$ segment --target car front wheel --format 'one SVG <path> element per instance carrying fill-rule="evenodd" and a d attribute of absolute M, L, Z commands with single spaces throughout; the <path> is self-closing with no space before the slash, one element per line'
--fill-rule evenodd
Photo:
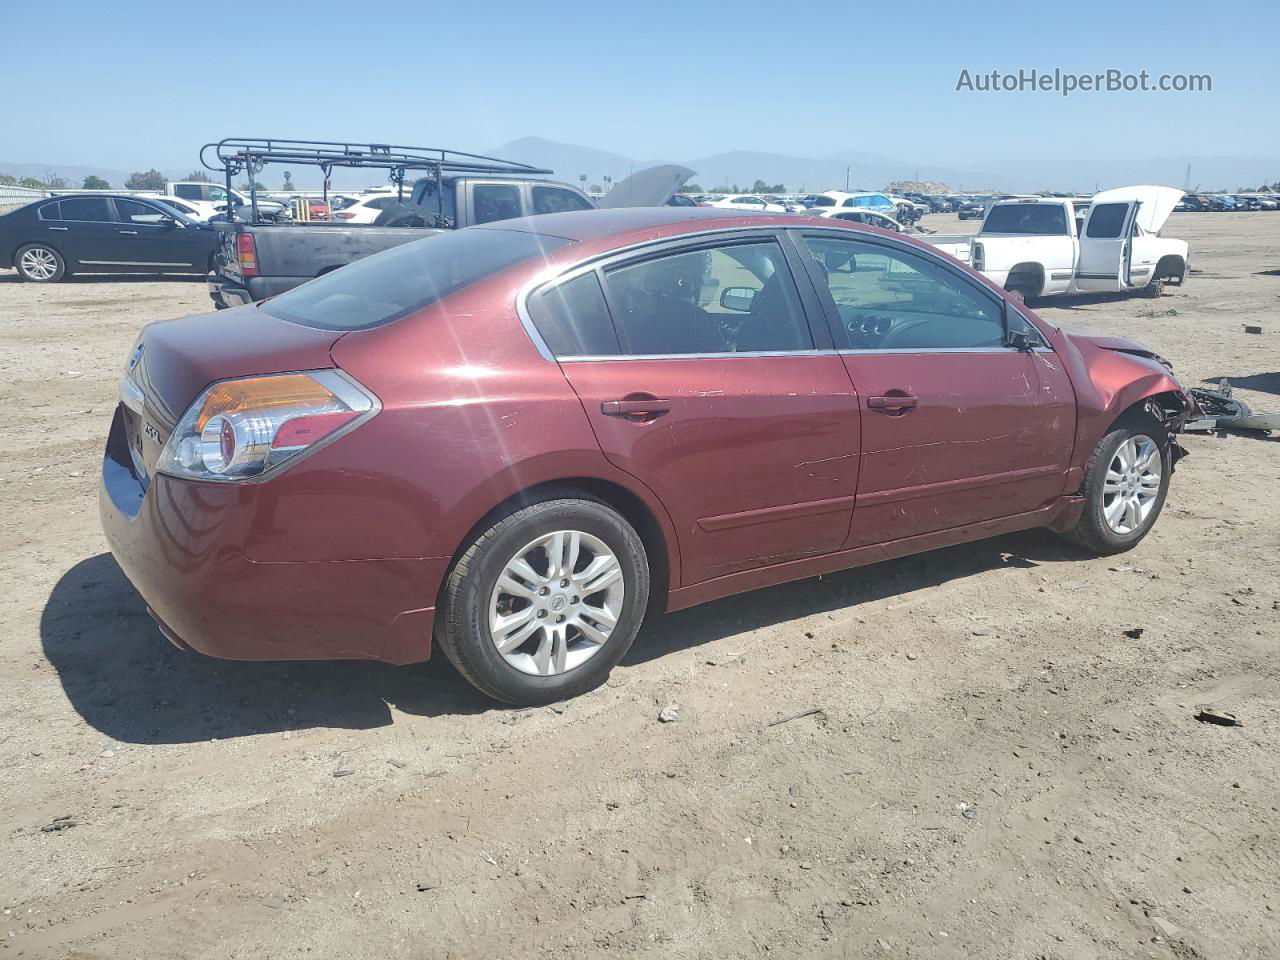
<path fill-rule="evenodd" d="M 59 252 L 43 244 L 30 244 L 21 248 L 16 254 L 14 263 L 18 273 L 25 281 L 44 283 L 58 282 L 66 273 L 65 261 Z"/>
<path fill-rule="evenodd" d="M 567 498 L 537 502 L 503 515 L 472 540 L 451 571 L 445 587 L 436 636 L 442 649 L 466 679 L 487 695 L 510 704 L 533 705 L 565 700 L 598 686 L 627 651 L 639 630 L 649 598 L 649 567 L 644 545 L 633 527 L 609 506 L 591 499 Z"/>
<path fill-rule="evenodd" d="M 1082 491 L 1085 502 L 1084 512 L 1075 527 L 1066 533 L 1068 539 L 1098 554 L 1114 554 L 1130 549 L 1143 539 L 1154 525 L 1166 500 L 1171 470 L 1169 440 L 1160 424 L 1150 416 L 1142 415 L 1119 421 L 1099 442 L 1087 466 Z"/>

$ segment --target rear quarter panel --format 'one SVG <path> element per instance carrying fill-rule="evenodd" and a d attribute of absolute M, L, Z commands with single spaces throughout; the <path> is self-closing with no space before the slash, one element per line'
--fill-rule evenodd
<path fill-rule="evenodd" d="M 533 486 L 571 478 L 599 479 L 622 486 L 647 506 L 663 531 L 673 583 L 679 575 L 679 561 L 671 519 L 651 491 L 613 466 L 603 456 L 581 403 L 556 364 L 540 356 L 514 311 L 514 294 L 528 277 L 501 275 L 393 324 L 344 336 L 332 349 L 335 362 L 379 396 L 384 410 L 335 445 L 287 472 L 276 483 L 283 520 L 297 522 L 315 513 L 305 494 L 309 485 L 338 486 L 328 497 L 324 515 L 345 528 L 348 549 L 398 557 L 450 557 L 460 548 L 470 530 L 501 502 Z"/>

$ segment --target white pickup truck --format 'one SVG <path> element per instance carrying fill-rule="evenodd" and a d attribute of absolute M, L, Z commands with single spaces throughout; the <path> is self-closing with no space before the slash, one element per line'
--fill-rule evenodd
<path fill-rule="evenodd" d="M 1162 238 L 1158 233 L 1184 192 L 1175 188 L 1143 185 L 1102 191 L 1087 201 L 1043 197 L 1007 199 L 991 205 L 979 233 L 973 236 L 921 238 L 974 268 L 1005 289 L 1019 293 L 1026 300 L 1053 295 L 1140 290 L 1151 296 L 1159 296 L 1164 283 L 1182 284 L 1188 269 L 1188 244 L 1181 240 Z"/>

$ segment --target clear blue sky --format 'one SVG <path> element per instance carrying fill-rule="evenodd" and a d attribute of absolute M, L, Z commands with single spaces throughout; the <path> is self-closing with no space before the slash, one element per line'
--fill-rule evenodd
<path fill-rule="evenodd" d="M 212 4 L 58 0 L 22 23 L 8 15 L 0 62 L 0 158 L 10 161 L 81 164 L 128 169 L 193 165 L 198 145 L 224 135 L 271 135 L 383 141 L 483 150 L 519 136 L 536 135 L 646 158 L 690 159 L 730 148 L 813 156 L 853 149 L 952 165 L 1003 156 L 1177 156 L 1185 154 L 1280 157 L 1276 92 L 1280 82 L 1280 43 L 1272 3 L 1063 3 L 797 3 L 513 3 L 310 3 Z M 1212 94 L 963 94 L 953 89 L 962 66 L 975 72 L 1024 68 L 1212 73 Z"/>

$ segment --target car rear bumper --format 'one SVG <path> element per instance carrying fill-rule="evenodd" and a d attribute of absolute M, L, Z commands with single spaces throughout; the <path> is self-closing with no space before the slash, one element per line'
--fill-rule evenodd
<path fill-rule="evenodd" d="M 402 664 L 430 658 L 435 595 L 449 561 L 441 558 L 265 562 L 249 559 L 244 550 L 249 528 L 259 533 L 271 519 L 270 484 L 219 484 L 189 481 L 158 474 L 147 483 L 138 477 L 128 453 L 122 414 L 118 409 L 104 458 L 99 500 L 102 526 L 112 553 L 167 637 L 178 646 L 216 657 L 244 660 L 368 659 Z"/>
<path fill-rule="evenodd" d="M 263 277 L 243 278 L 238 281 L 218 274 L 209 274 L 208 279 L 208 287 L 210 296 L 216 306 L 229 308 L 257 302 L 294 288 L 313 278 L 303 277 Z"/>

